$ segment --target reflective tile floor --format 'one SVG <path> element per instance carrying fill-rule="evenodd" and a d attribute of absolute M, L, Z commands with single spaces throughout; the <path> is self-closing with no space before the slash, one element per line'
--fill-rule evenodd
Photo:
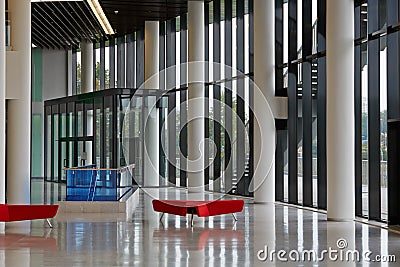
<path fill-rule="evenodd" d="M 278 204 L 272 205 L 253 204 L 252 200 L 247 199 L 242 213 L 237 214 L 238 220 L 235 224 L 232 215 L 217 216 L 203 219 L 195 217 L 193 229 L 189 225 L 189 218 L 170 215 L 165 215 L 160 223 L 158 213 L 153 212 L 150 201 L 154 198 L 167 199 L 215 199 L 221 196 L 209 193 L 199 194 L 188 194 L 185 190 L 171 189 L 151 189 L 140 193 L 140 204 L 128 221 L 119 214 L 77 214 L 67 216 L 59 214 L 53 221 L 54 228 L 49 230 L 42 221 L 5 224 L 0 224 L 0 266 L 163 266 L 391 266 L 400 266 L 400 234 L 388 231 L 384 229 L 355 222 L 345 223 L 327 222 L 324 214 Z M 44 195 L 33 192 L 32 202 L 53 202 L 62 197 L 57 187 L 51 201 L 47 198 L 53 194 Z M 43 189 L 42 185 L 36 185 L 31 188 L 37 190 Z M 386 262 L 377 262 L 378 256 Z"/>

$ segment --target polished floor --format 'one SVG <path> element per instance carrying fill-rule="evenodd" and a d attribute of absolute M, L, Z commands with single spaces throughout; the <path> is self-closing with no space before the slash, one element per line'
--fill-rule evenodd
<path fill-rule="evenodd" d="M 221 195 L 207 193 L 201 194 L 190 194 L 183 190 L 171 188 L 167 189 L 150 189 L 140 192 L 140 204 L 131 217 L 127 219 L 119 214 L 59 214 L 52 220 L 54 228 L 49 230 L 42 221 L 6 224 L 0 224 L 0 266 L 230 266 L 400 266 L 400 234 L 381 228 L 357 222 L 327 222 L 325 214 L 279 204 L 271 205 L 254 204 L 251 199 L 247 199 L 242 213 L 237 214 L 238 222 L 234 221 L 231 215 L 216 216 L 204 219 L 195 217 L 193 229 L 189 225 L 189 218 L 170 215 L 166 215 L 160 223 L 158 214 L 152 211 L 151 202 L 152 198 L 173 199 L 219 199 Z M 53 203 L 64 196 L 62 186 L 52 184 L 44 185 L 38 182 L 32 185 L 32 202 L 39 203 Z M 351 258 L 347 261 L 346 255 L 356 255 L 356 251 L 360 257 L 358 261 Z M 315 258 L 308 258 L 304 251 L 315 253 Z M 373 262 L 378 256 L 387 262 Z M 368 255 L 369 262 L 363 259 L 364 254 Z"/>

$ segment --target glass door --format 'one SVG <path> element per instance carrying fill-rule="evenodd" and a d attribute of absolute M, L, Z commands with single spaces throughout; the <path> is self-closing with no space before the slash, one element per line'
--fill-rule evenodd
<path fill-rule="evenodd" d="M 88 166 L 89 165 L 96 164 L 94 160 L 93 162 L 93 141 L 91 140 L 86 140 L 84 141 L 78 141 L 77 144 L 78 152 L 77 150 L 78 167 Z"/>
<path fill-rule="evenodd" d="M 61 140 L 60 139 L 60 144 L 61 152 L 60 150 L 61 168 L 60 167 L 61 171 L 60 178 L 61 176 L 61 182 L 66 182 L 66 170 L 64 169 L 74 167 L 74 156 L 75 158 L 74 151 L 75 151 L 74 146 L 75 141 Z"/>

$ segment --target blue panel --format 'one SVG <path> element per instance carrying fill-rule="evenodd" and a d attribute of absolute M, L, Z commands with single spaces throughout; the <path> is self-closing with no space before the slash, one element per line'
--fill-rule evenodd
<path fill-rule="evenodd" d="M 67 170 L 67 188 L 66 201 L 118 201 L 119 199 L 129 188 L 118 189 L 121 179 L 121 175 L 118 170 L 100 170 L 94 169 L 94 166 L 90 165 L 83 168 Z"/>

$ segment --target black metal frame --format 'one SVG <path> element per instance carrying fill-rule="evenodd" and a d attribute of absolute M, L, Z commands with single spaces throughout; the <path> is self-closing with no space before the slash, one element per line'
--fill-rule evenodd
<path fill-rule="evenodd" d="M 217 192 L 221 192 L 221 126 L 219 122 L 217 122 L 221 120 L 221 106 L 218 104 L 221 100 L 221 89 L 219 85 L 213 85 L 213 102 L 213 139 L 216 149 L 214 157 L 213 166 L 213 185 L 214 183 L 213 191 Z M 212 62 L 217 63 L 221 63 L 221 28 L 220 24 L 221 18 L 221 0 L 214 0 L 213 3 L 213 57 Z M 220 69 L 216 70 L 214 67 L 213 72 L 213 80 L 220 80 L 221 78 Z"/>
<path fill-rule="evenodd" d="M 297 167 L 297 150 L 298 142 L 297 138 L 298 108 L 297 97 L 298 93 L 297 82 L 298 69 L 297 65 L 291 62 L 297 60 L 297 0 L 288 0 L 288 6 L 289 21 L 288 26 L 289 37 L 288 78 L 288 130 L 289 142 L 288 146 L 289 160 L 289 203 L 296 204 L 298 203 L 298 190 Z"/>
<path fill-rule="evenodd" d="M 285 201 L 294 204 L 326 209 L 326 110 L 326 61 L 325 57 L 326 19 L 326 0 L 318 0 L 317 5 L 317 37 L 317 51 L 312 50 L 313 41 L 312 6 L 312 0 L 304 0 L 300 2 L 293 0 L 275 0 L 275 63 L 277 67 L 275 75 L 276 96 L 288 96 L 288 120 L 276 120 L 277 138 L 276 165 L 276 185 L 275 192 L 277 201 Z M 298 196 L 299 185 L 298 172 L 298 142 L 302 142 L 302 161 L 303 168 L 302 179 L 302 200 Z M 297 12 L 298 5 L 302 5 L 302 38 L 301 57 L 297 47 L 298 24 Z M 313 139 L 316 135 L 317 139 L 317 188 L 314 188 L 313 159 Z M 283 38 L 283 19 L 288 19 L 288 48 L 284 47 Z M 286 162 L 285 150 L 288 150 L 288 184 L 285 183 L 285 174 L 284 170 Z M 288 87 L 284 88 L 284 71 L 287 67 L 288 71 Z M 283 4 L 288 4 L 288 18 L 283 17 Z M 288 62 L 283 62 L 283 55 L 284 49 L 288 49 Z M 288 199 L 284 199 L 284 187 L 288 187 Z M 317 133 L 313 132 L 313 123 L 317 124 Z M 317 191 L 317 200 L 313 196 L 315 191 Z"/>
<path fill-rule="evenodd" d="M 127 35 L 127 39 L 126 64 L 126 87 L 129 88 L 134 88 L 138 87 L 134 85 L 136 85 L 135 76 L 136 67 L 136 53 L 134 45 L 135 45 L 135 35 L 136 34 L 132 33 Z"/>
<path fill-rule="evenodd" d="M 188 143 L 188 133 L 186 125 L 187 121 L 187 97 L 188 95 L 186 90 L 180 90 L 180 126 L 181 130 L 179 134 L 179 147 L 181 152 L 180 163 L 180 186 L 185 187 L 187 186 L 187 171 L 186 173 L 187 164 L 186 159 L 188 155 L 187 147 Z M 180 87 L 187 86 L 187 66 L 184 64 L 188 61 L 187 54 L 187 44 L 188 40 L 187 23 L 187 14 L 180 16 L 180 63 L 182 64 L 180 68 Z"/>
<path fill-rule="evenodd" d="M 100 168 L 117 168 L 122 166 L 126 163 L 121 153 L 122 137 L 122 128 L 118 128 L 118 116 L 123 116 L 123 111 L 121 101 L 124 99 L 130 99 L 134 96 L 139 97 L 145 97 L 151 95 L 158 96 L 159 92 L 155 90 L 119 89 L 114 88 L 106 90 L 49 100 L 44 102 L 45 118 L 44 128 L 45 132 L 44 136 L 45 152 L 44 158 L 45 176 L 45 181 L 62 182 L 66 182 L 62 178 L 63 167 L 74 167 L 78 166 L 78 142 L 92 142 L 92 163 L 96 163 L 96 157 L 100 157 Z M 93 112 L 93 135 L 88 135 L 87 128 L 87 114 L 89 109 Z M 66 152 L 67 166 L 63 166 L 64 160 L 62 157 L 61 143 L 66 142 Z M 81 135 L 78 131 L 78 122 L 77 111 L 82 111 L 82 119 L 80 127 L 82 130 Z M 109 109 L 110 120 L 108 128 L 106 127 L 106 109 Z M 58 117 L 57 136 L 55 135 L 54 122 Z M 65 124 L 62 126 L 60 114 L 65 114 Z M 69 131 L 69 122 L 73 119 L 73 125 L 72 132 Z M 61 127 L 65 127 L 65 136 L 61 136 Z M 47 173 L 48 161 L 51 165 L 51 173 Z M 110 156 L 110 163 L 108 167 L 106 164 L 106 157 Z M 73 141 L 73 150 L 69 151 L 69 143 Z M 73 161 L 69 163 L 69 152 L 73 153 L 72 157 Z M 110 147 L 108 153 L 106 150 L 106 142 L 109 142 Z M 48 116 L 51 116 L 51 125 L 47 124 Z M 48 130 L 50 126 L 50 142 L 47 142 L 48 138 Z M 100 145 L 100 153 L 96 149 L 96 144 Z M 56 145 L 58 149 L 58 155 L 54 154 Z M 123 117 L 121 117 L 119 126 L 122 127 Z M 98 118 L 97 110 L 100 110 L 100 118 Z M 50 153 L 48 156 L 48 146 L 50 144 Z M 99 129 L 97 129 L 97 121 L 99 121 Z"/>
<path fill-rule="evenodd" d="M 168 133 L 168 179 L 169 183 L 176 184 L 176 118 L 176 92 L 170 92 L 168 99 L 168 124 L 169 128 Z M 176 65 L 176 20 L 175 18 L 166 22 L 166 65 L 167 69 L 175 65 Z M 166 84 L 166 88 L 176 88 L 176 71 L 172 68 L 167 71 Z"/>
<path fill-rule="evenodd" d="M 126 88 L 125 77 L 125 36 L 122 36 L 117 38 L 117 87 L 122 88 Z"/>

